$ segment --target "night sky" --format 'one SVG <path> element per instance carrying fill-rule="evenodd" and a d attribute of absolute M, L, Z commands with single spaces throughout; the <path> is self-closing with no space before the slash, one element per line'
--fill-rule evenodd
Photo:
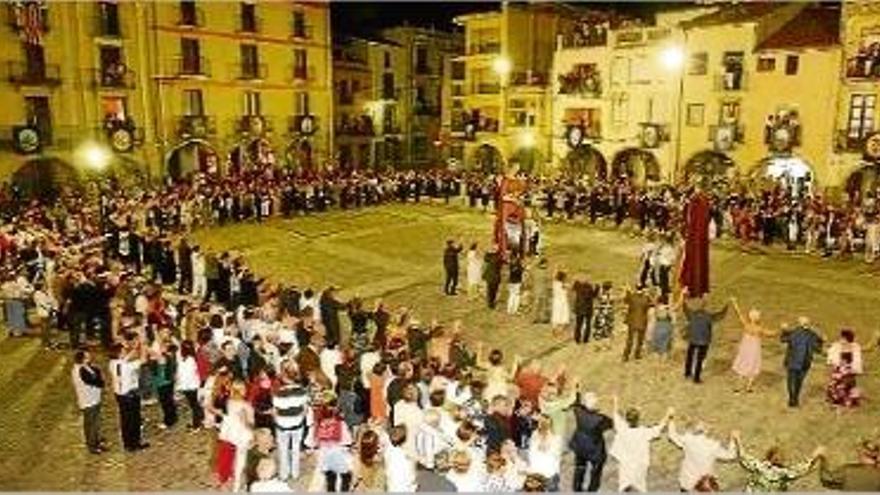
<path fill-rule="evenodd" d="M 478 1 L 433 1 L 411 2 L 390 2 L 348 1 L 331 3 L 333 28 L 335 34 L 346 35 L 366 35 L 373 34 L 379 29 L 401 25 L 406 21 L 412 25 L 429 27 L 433 25 L 439 29 L 448 30 L 453 29 L 452 20 L 455 16 L 471 12 L 487 11 L 497 9 L 500 2 Z M 602 10 L 613 9 L 630 15 L 641 16 L 649 16 L 659 8 L 669 7 L 674 2 L 570 2 L 578 7 Z"/>

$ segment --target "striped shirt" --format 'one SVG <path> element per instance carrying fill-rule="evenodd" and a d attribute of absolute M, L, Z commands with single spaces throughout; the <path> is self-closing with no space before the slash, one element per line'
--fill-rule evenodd
<path fill-rule="evenodd" d="M 276 427 L 283 429 L 297 429 L 302 427 L 307 423 L 310 401 L 310 397 L 306 388 L 298 384 L 285 384 L 278 389 L 274 395 L 272 400 L 273 406 L 276 412 L 275 419 Z"/>

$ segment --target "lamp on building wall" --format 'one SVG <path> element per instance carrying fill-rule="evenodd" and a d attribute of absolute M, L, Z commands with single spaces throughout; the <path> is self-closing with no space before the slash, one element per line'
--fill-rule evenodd
<path fill-rule="evenodd" d="M 519 144 L 522 148 L 529 149 L 534 148 L 536 144 L 536 137 L 534 131 L 528 130 L 519 135 Z"/>
<path fill-rule="evenodd" d="M 104 146 L 98 143 L 92 142 L 86 142 L 79 147 L 76 154 L 78 162 L 84 167 L 99 173 L 106 169 L 112 158 L 111 152 Z"/>
<path fill-rule="evenodd" d="M 495 58 L 493 62 L 492 67 L 494 71 L 500 78 L 505 79 L 511 73 L 512 69 L 512 62 L 508 57 L 504 56 L 500 56 Z"/>
<path fill-rule="evenodd" d="M 678 46 L 670 46 L 663 50 L 660 55 L 660 60 L 665 69 L 672 71 L 677 71 L 681 69 L 684 63 L 685 54 L 683 49 Z"/>

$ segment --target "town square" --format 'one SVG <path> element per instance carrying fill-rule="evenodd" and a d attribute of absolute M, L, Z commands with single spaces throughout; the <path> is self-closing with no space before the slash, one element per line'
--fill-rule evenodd
<path fill-rule="evenodd" d="M 880 4 L 872 2 L 704 2 L 682 3 L 174 1 L 14 1 L 4 3 L 0 129 L 0 399 L 0 489 L 7 491 L 468 492 L 573 491 L 880 491 L 880 432 L 876 420 L 880 342 L 880 182 L 880 132 L 875 117 L 880 65 Z"/>

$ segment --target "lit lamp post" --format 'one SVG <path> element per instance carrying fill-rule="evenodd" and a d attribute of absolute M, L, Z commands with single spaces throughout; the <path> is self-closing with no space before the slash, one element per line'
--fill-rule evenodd
<path fill-rule="evenodd" d="M 76 153 L 78 162 L 86 169 L 101 176 L 110 164 L 113 156 L 111 152 L 103 145 L 95 142 L 86 142 L 79 147 Z M 99 180 L 98 184 L 99 200 L 98 204 L 99 216 L 100 233 L 102 237 L 102 253 L 106 262 L 107 241 L 105 233 L 106 231 L 105 198 L 102 186 Z"/>
<path fill-rule="evenodd" d="M 507 85 L 508 79 L 512 71 L 512 63 L 509 57 L 501 55 L 493 60 L 492 68 L 498 77 L 499 81 L 500 96 L 501 100 L 501 105 L 497 132 L 502 132 L 502 125 L 506 130 L 506 123 L 505 123 L 507 108 Z"/>
<path fill-rule="evenodd" d="M 674 45 L 666 48 L 660 53 L 660 61 L 665 70 L 674 75 L 678 78 L 678 88 L 676 100 L 676 125 L 672 178 L 673 183 L 677 179 L 680 166 L 682 119 L 682 108 L 684 77 L 683 70 L 685 59 L 685 51 L 679 46 Z"/>

